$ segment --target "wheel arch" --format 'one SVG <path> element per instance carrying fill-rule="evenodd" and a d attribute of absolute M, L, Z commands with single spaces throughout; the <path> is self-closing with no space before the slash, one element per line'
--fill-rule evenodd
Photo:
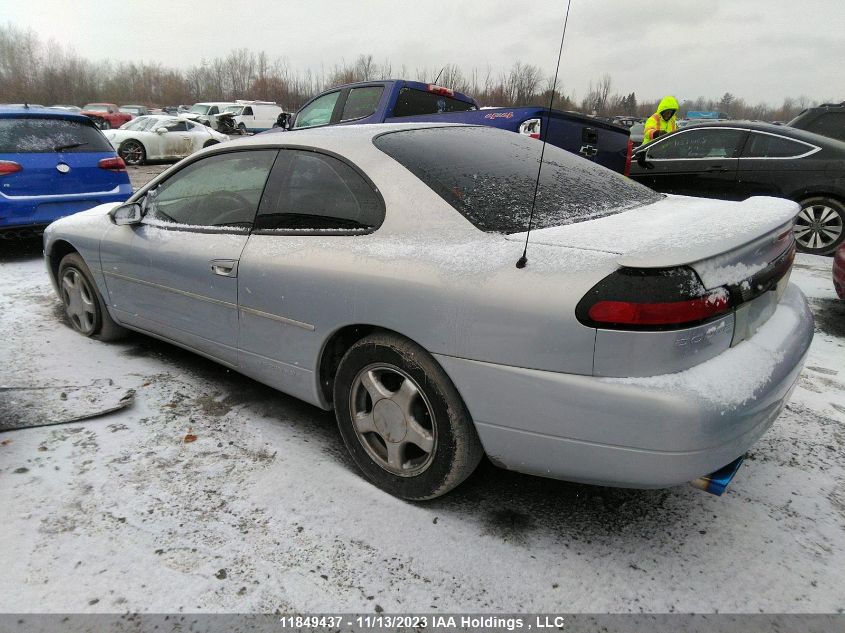
<path fill-rule="evenodd" d="M 82 256 L 78 249 L 65 239 L 58 239 L 51 244 L 50 249 L 47 254 L 48 258 L 48 270 L 54 286 L 58 291 L 58 271 L 61 260 L 68 254 L 75 253 Z"/>
<path fill-rule="evenodd" d="M 333 409 L 333 393 L 334 381 L 341 359 L 352 346 L 363 338 L 376 333 L 392 334 L 408 340 L 425 349 L 425 346 L 404 333 L 388 328 L 372 324 L 358 323 L 343 326 L 334 331 L 326 340 L 320 351 L 315 375 L 318 379 L 317 394 L 325 408 Z"/>
<path fill-rule="evenodd" d="M 811 188 L 803 188 L 789 194 L 788 198 L 800 204 L 802 202 L 812 198 L 822 197 L 823 198 L 830 198 L 839 203 L 845 205 L 845 191 L 838 190 L 833 188 L 817 187 Z"/>

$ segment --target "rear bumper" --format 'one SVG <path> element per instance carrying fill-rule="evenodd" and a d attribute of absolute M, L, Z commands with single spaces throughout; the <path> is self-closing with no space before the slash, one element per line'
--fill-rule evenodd
<path fill-rule="evenodd" d="M 740 457 L 772 424 L 784 406 L 800 372 L 813 335 L 813 319 L 802 293 L 793 285 L 788 286 L 773 316 L 749 339 L 714 358 L 683 372 L 643 378 L 610 379 L 517 368 L 440 355 L 436 356 L 464 398 L 489 458 L 506 468 L 541 476 L 606 485 L 644 488 L 669 486 L 687 482 L 712 472 Z"/>
<path fill-rule="evenodd" d="M 95 207 L 101 204 L 126 201 L 132 194 L 131 183 L 119 184 L 109 191 L 62 195 L 27 196 L 7 196 L 0 192 L 0 230 L 27 227 L 45 227 L 56 219 Z"/>

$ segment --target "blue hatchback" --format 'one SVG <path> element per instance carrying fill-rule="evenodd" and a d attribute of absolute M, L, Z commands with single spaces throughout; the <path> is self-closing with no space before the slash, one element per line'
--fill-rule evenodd
<path fill-rule="evenodd" d="M 41 229 L 56 219 L 105 203 L 125 201 L 131 194 L 132 190 L 123 160 L 117 156 L 112 146 L 89 118 L 69 112 L 44 108 L 0 107 L 0 231 L 22 228 Z"/>

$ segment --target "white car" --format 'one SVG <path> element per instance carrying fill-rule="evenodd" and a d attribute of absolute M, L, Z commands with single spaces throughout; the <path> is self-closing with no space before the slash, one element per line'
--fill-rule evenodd
<path fill-rule="evenodd" d="M 127 165 L 142 165 L 148 160 L 179 160 L 200 149 L 229 140 L 229 137 L 201 124 L 192 122 L 179 117 L 166 115 L 150 115 L 135 118 L 117 129 L 104 132 L 107 138 Z"/>
<path fill-rule="evenodd" d="M 203 124 L 216 130 L 218 129 L 218 117 L 227 107 L 237 105 L 232 102 L 203 102 L 194 104 L 188 112 L 178 115 L 183 118 Z"/>

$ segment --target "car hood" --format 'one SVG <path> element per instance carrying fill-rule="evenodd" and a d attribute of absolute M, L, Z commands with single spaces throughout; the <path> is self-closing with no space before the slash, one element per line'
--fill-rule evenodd
<path fill-rule="evenodd" d="M 531 231 L 530 243 L 604 251 L 619 254 L 618 264 L 626 267 L 659 268 L 688 264 L 731 252 L 769 233 L 782 229 L 788 229 L 800 209 L 796 202 L 772 197 L 753 197 L 741 203 L 702 198 L 669 195 L 657 202 L 613 215 L 569 225 Z M 525 232 L 509 235 L 508 240 L 525 241 Z"/>

